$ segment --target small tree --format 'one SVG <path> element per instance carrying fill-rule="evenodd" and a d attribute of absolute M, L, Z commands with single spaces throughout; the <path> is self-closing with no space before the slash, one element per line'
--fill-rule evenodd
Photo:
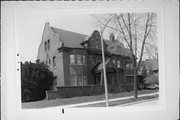
<path fill-rule="evenodd" d="M 26 63 L 21 63 L 21 88 L 22 102 L 25 102 L 39 100 L 44 99 L 46 94 L 45 95 L 45 91 L 49 90 L 51 87 L 55 78 L 52 72 L 49 71 L 47 67 L 46 67 L 44 63 L 38 63 L 24 62 Z"/>

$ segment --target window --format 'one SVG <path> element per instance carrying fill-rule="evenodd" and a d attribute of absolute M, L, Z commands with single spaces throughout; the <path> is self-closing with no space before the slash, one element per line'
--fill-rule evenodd
<path fill-rule="evenodd" d="M 46 59 L 49 59 L 49 54 L 46 54 Z"/>
<path fill-rule="evenodd" d="M 77 76 L 75 75 L 71 75 L 70 84 L 72 86 L 77 86 Z"/>
<path fill-rule="evenodd" d="M 99 49 L 100 48 L 98 44 L 95 44 L 95 48 Z"/>
<path fill-rule="evenodd" d="M 47 47 L 48 50 L 50 50 L 50 39 L 46 42 L 48 42 Z"/>
<path fill-rule="evenodd" d="M 120 64 L 120 60 L 118 60 L 117 63 L 117 67 L 120 68 L 121 67 Z"/>
<path fill-rule="evenodd" d="M 127 80 L 126 83 L 128 84 L 132 84 L 133 82 L 134 77 L 132 76 L 127 76 Z"/>
<path fill-rule="evenodd" d="M 87 85 L 88 84 L 87 77 L 88 76 L 83 76 L 83 85 Z"/>
<path fill-rule="evenodd" d="M 78 75 L 80 76 L 75 75 L 71 75 L 70 84 L 72 86 L 83 86 L 88 84 L 87 77 L 86 75 Z"/>
<path fill-rule="evenodd" d="M 83 86 L 83 76 L 78 76 L 78 80 L 77 85 L 79 86 Z"/>
<path fill-rule="evenodd" d="M 116 60 L 114 60 L 112 61 L 115 66 L 116 64 Z"/>
<path fill-rule="evenodd" d="M 80 65 L 82 64 L 81 55 L 77 55 L 77 64 Z"/>
<path fill-rule="evenodd" d="M 91 44 L 92 49 L 93 48 L 95 48 L 95 43 L 93 41 Z"/>
<path fill-rule="evenodd" d="M 86 64 L 86 57 L 87 56 L 83 55 L 83 64 Z"/>
<path fill-rule="evenodd" d="M 49 66 L 51 64 L 51 60 L 49 58 Z"/>
<path fill-rule="evenodd" d="M 53 57 L 53 67 L 56 67 L 56 57 Z"/>
<path fill-rule="evenodd" d="M 46 53 L 47 50 L 47 42 L 44 43 L 44 49 Z"/>
<path fill-rule="evenodd" d="M 44 43 L 44 49 L 46 53 L 49 49 L 50 50 L 50 39 Z"/>
<path fill-rule="evenodd" d="M 46 67 L 48 64 L 46 60 L 46 62 Z"/>
<path fill-rule="evenodd" d="M 96 57 L 94 55 L 92 59 L 93 59 L 93 64 L 96 64 Z"/>
<path fill-rule="evenodd" d="M 126 63 L 126 68 L 129 69 L 133 69 L 133 64 L 131 63 Z"/>
<path fill-rule="evenodd" d="M 71 64 L 75 64 L 75 55 L 70 55 L 70 62 Z"/>

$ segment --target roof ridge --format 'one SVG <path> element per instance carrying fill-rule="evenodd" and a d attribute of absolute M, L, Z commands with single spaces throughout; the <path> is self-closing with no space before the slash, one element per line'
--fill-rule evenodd
<path fill-rule="evenodd" d="M 66 32 L 77 34 L 79 34 L 85 36 L 90 36 L 85 34 L 84 34 L 72 31 L 66 29 L 62 29 L 50 26 L 52 27 L 50 28 L 54 28 L 51 30 L 55 29 L 60 30 Z M 54 32 L 54 31 L 53 30 L 53 32 Z"/>

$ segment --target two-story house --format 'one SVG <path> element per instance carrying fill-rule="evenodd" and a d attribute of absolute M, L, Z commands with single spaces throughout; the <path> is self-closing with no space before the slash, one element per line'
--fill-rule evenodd
<path fill-rule="evenodd" d="M 51 27 L 49 23 L 46 23 L 44 29 L 41 42 L 39 48 L 37 58 L 40 62 L 44 62 L 57 78 L 57 87 L 64 86 L 83 86 L 92 85 L 103 84 L 103 73 L 102 75 L 103 69 L 102 64 L 101 39 L 100 33 L 96 29 L 91 36 L 64 30 L 53 27 Z M 124 47 L 123 44 L 116 40 L 113 34 L 110 33 L 109 40 L 104 40 L 104 46 L 106 63 L 107 79 L 107 84 L 119 84 L 124 85 L 131 84 L 133 87 L 133 77 L 132 62 L 129 50 Z"/>

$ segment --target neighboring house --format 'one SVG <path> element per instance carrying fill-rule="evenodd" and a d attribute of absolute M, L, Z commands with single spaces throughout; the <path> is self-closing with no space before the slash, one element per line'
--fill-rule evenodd
<path fill-rule="evenodd" d="M 145 84 L 159 84 L 159 80 L 158 75 L 159 72 L 157 71 L 159 70 L 158 67 L 158 59 L 148 59 L 145 61 L 143 61 L 143 63 L 145 70 L 145 76 L 146 76 L 145 80 Z"/>
<path fill-rule="evenodd" d="M 103 84 L 103 76 L 102 71 L 103 69 L 102 64 L 101 43 L 100 39 L 101 39 L 100 33 L 96 30 L 89 36 L 81 34 L 60 29 L 52 27 L 46 22 L 44 29 L 40 46 L 39 46 L 37 58 L 39 62 L 44 62 L 57 78 L 57 87 L 64 86 L 83 86 L 92 85 Z M 124 47 L 119 41 L 115 39 L 113 34 L 111 34 L 108 40 L 104 40 L 104 46 L 106 63 L 107 79 L 107 84 L 118 84 L 133 85 L 133 78 L 132 61 L 129 50 Z"/>
<path fill-rule="evenodd" d="M 158 59 L 148 59 L 144 61 L 143 62 L 143 66 L 144 64 L 146 71 L 147 76 L 148 75 L 152 73 L 157 73 L 158 71 Z"/>

